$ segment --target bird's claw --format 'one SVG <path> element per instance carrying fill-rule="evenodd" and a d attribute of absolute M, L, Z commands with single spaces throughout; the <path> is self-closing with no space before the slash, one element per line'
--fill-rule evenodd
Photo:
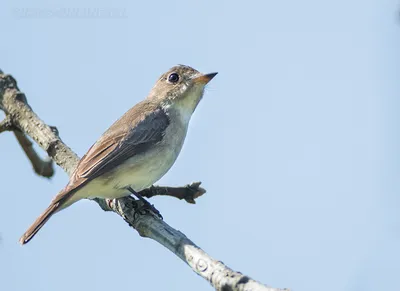
<path fill-rule="evenodd" d="M 149 203 L 148 201 L 144 200 L 139 200 L 143 202 L 143 204 L 142 205 L 137 207 L 136 209 L 136 213 L 141 215 L 145 215 L 146 214 L 150 211 L 157 215 L 158 218 L 163 219 L 163 217 L 159 211 L 154 207 L 154 205 Z M 138 199 L 137 201 L 139 201 Z"/>

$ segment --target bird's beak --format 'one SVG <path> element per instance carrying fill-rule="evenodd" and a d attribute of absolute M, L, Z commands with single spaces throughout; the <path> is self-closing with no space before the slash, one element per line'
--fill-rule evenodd
<path fill-rule="evenodd" d="M 197 76 L 193 78 L 193 82 L 196 84 L 200 84 L 205 85 L 218 74 L 216 71 L 215 73 L 203 74 L 199 76 Z"/>

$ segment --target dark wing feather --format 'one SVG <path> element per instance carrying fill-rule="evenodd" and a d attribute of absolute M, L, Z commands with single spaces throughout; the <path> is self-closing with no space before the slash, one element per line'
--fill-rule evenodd
<path fill-rule="evenodd" d="M 83 178 L 91 178 L 93 179 L 107 172 L 133 156 L 144 152 L 153 145 L 161 141 L 166 128 L 169 123 L 168 117 L 163 110 L 160 109 L 148 115 L 134 127 L 129 129 L 127 133 L 119 136 L 111 142 L 107 142 L 101 152 L 95 155 L 94 159 L 91 159 L 90 166 L 84 168 L 86 169 L 78 174 Z"/>
<path fill-rule="evenodd" d="M 100 176 L 116 167 L 126 160 L 134 156 L 144 152 L 153 145 L 161 141 L 166 129 L 170 122 L 169 118 L 164 110 L 146 102 L 141 102 L 129 111 L 108 129 L 98 141 L 92 146 L 84 157 L 80 161 L 67 187 L 69 191 L 76 190 L 88 182 Z"/>

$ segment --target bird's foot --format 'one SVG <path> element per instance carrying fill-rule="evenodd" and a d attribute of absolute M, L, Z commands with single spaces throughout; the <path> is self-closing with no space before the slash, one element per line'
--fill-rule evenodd
<path fill-rule="evenodd" d="M 151 204 L 146 200 L 143 197 L 143 201 L 142 199 L 139 199 L 139 200 L 144 203 L 136 209 L 136 212 L 142 215 L 143 215 L 149 212 L 149 210 L 155 214 L 161 219 L 163 219 L 163 218 L 160 212 L 155 208 L 153 204 Z"/>
<path fill-rule="evenodd" d="M 155 208 L 153 204 L 151 204 L 139 194 L 134 190 L 130 187 L 128 189 L 132 194 L 138 198 L 138 200 L 142 202 L 143 203 L 142 206 L 138 207 L 136 210 L 136 212 L 143 215 L 149 212 L 149 210 L 155 214 L 161 219 L 163 219 L 163 218 L 160 212 Z"/>

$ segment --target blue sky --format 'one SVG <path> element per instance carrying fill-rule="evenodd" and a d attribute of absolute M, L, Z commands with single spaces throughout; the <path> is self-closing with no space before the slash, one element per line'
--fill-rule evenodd
<path fill-rule="evenodd" d="M 101 133 L 129 108 L 144 98 L 160 74 L 176 64 L 186 64 L 204 72 L 220 72 L 210 85 L 192 120 L 183 150 L 175 165 L 158 184 L 165 185 L 182 185 L 199 179 L 208 192 L 193 205 L 165 197 L 151 199 L 169 224 L 183 232 L 211 255 L 233 268 L 274 287 L 287 287 L 297 291 L 329 290 L 399 290 L 398 273 L 400 256 L 399 173 L 399 107 L 400 29 L 398 0 L 349 1 L 173 1 L 64 1 L 40 1 L 7 1 L 0 10 L 1 26 L 0 68 L 15 77 L 34 109 L 45 122 L 57 126 L 64 141 L 81 157 Z M 196 275 L 182 262 L 158 244 L 140 237 L 115 214 L 104 213 L 93 202 L 83 201 L 55 216 L 31 243 L 23 247 L 18 244 L 19 237 L 48 204 L 53 196 L 67 183 L 68 177 L 60 168 L 52 180 L 36 177 L 11 133 L 2 133 L 0 137 L 1 184 L 0 227 L 0 277 L 3 290 L 106 290 L 126 287 L 139 290 L 211 290 L 209 284 Z"/>

